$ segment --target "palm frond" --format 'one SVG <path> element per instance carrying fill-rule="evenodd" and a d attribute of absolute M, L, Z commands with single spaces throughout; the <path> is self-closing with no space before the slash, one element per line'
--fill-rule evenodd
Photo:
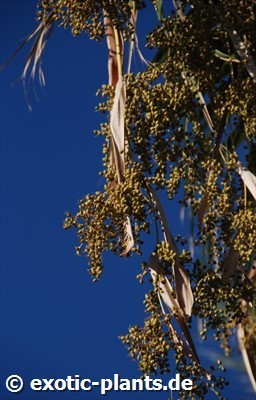
<path fill-rule="evenodd" d="M 169 310 L 173 316 L 177 321 L 183 334 L 187 344 L 189 352 L 189 357 L 193 359 L 196 362 L 200 363 L 199 358 L 196 351 L 185 317 L 183 311 L 173 295 L 173 290 L 169 281 L 168 278 L 163 275 L 160 269 L 157 256 L 150 256 L 149 264 L 150 272 L 154 282 L 157 282 L 158 288 L 159 286 L 160 295 Z"/>
<path fill-rule="evenodd" d="M 109 84 L 115 88 L 115 93 L 113 105 L 110 115 L 110 128 L 111 132 L 110 147 L 110 166 L 115 170 L 117 177 L 117 182 L 112 182 L 109 186 L 115 186 L 123 181 L 125 170 L 125 156 L 127 152 L 125 129 L 125 122 L 124 118 L 126 99 L 126 87 L 124 79 L 123 81 L 122 71 L 124 52 L 122 35 L 116 28 L 112 26 L 111 21 L 105 13 L 104 21 L 106 32 L 107 43 L 109 54 L 108 62 Z M 134 241 L 130 219 L 129 217 L 126 217 L 124 223 L 124 237 L 125 249 L 121 255 L 124 256 L 128 254 L 134 245 Z"/>
<path fill-rule="evenodd" d="M 256 362 L 254 352 L 255 354 L 255 349 L 250 349 L 250 345 L 249 347 L 245 345 L 246 332 L 242 324 L 239 324 L 237 328 L 237 335 L 241 352 L 246 370 L 254 390 L 256 393 Z"/>
<path fill-rule="evenodd" d="M 36 37 L 31 49 L 21 76 L 20 79 L 23 81 L 25 96 L 29 108 L 31 111 L 31 107 L 28 100 L 28 90 L 29 82 L 26 86 L 26 80 L 30 67 L 31 69 L 29 80 L 31 79 L 34 81 L 37 69 L 38 69 L 38 76 L 41 86 L 45 86 L 45 79 L 42 67 L 42 55 L 49 38 L 54 26 L 54 20 L 53 15 L 54 14 L 50 13 L 47 19 L 41 22 L 29 35 L 25 37 L 19 46 L 5 62 L 1 67 L 0 71 L 7 65 L 26 44 L 35 37 Z"/>
<path fill-rule="evenodd" d="M 239 164 L 238 169 L 238 173 L 239 173 L 244 183 L 248 189 L 251 193 L 255 200 L 256 200 L 256 176 L 252 173 L 240 163 Z"/>
<path fill-rule="evenodd" d="M 169 228 L 167 219 L 160 201 L 156 193 L 153 188 L 149 186 L 148 188 L 150 195 L 159 215 L 163 231 L 165 241 L 169 244 L 171 249 L 175 252 L 175 261 L 173 267 L 173 271 L 175 284 L 175 288 L 178 302 L 180 307 L 187 315 L 191 315 L 194 300 L 190 282 L 184 267 L 179 260 L 179 251 L 175 241 L 171 232 Z"/>

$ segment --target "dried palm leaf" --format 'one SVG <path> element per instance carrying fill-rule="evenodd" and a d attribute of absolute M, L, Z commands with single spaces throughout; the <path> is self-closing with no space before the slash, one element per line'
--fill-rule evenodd
<path fill-rule="evenodd" d="M 254 351 L 250 351 L 250 348 L 251 347 L 246 346 L 244 342 L 245 342 L 246 333 L 244 328 L 242 324 L 239 324 L 237 328 L 237 335 L 245 367 L 250 380 L 253 388 L 256 393 L 256 364 L 255 353 L 255 349 L 251 349 Z"/>
<path fill-rule="evenodd" d="M 109 18 L 106 14 L 104 17 L 104 21 L 106 32 L 107 44 L 109 52 L 108 68 L 109 76 L 109 84 L 115 88 L 115 93 L 113 106 L 110 115 L 110 127 L 111 131 L 110 150 L 110 165 L 116 171 L 117 177 L 117 182 L 113 182 L 109 185 L 113 187 L 122 182 L 125 171 L 125 155 L 127 152 L 125 129 L 125 122 L 124 118 L 126 98 L 126 93 L 125 82 L 122 76 L 123 54 L 123 39 L 121 33 L 114 27 L 113 27 Z M 123 256 L 127 255 L 134 245 L 134 242 L 130 218 L 126 217 L 124 222 L 124 226 L 125 238 L 124 236 L 125 249 L 121 255 Z"/>
<path fill-rule="evenodd" d="M 129 51 L 128 60 L 127 73 L 130 73 L 131 67 L 132 57 L 134 49 L 134 44 L 136 32 L 135 31 L 136 30 L 137 12 L 136 5 L 134 1 L 132 1 L 132 8 L 130 22 L 132 24 L 134 28 L 134 33 L 131 38 L 130 40 L 130 44 Z"/>
<path fill-rule="evenodd" d="M 120 70 L 120 66 L 123 62 L 123 42 L 121 34 L 112 25 L 109 18 L 106 14 L 104 17 L 104 22 L 106 33 L 107 43 L 109 54 L 108 62 L 109 84 L 115 88 L 115 93 L 113 107 L 110 114 L 110 125 L 112 136 L 110 142 L 110 165 L 113 166 L 116 172 L 118 182 L 119 184 L 122 180 L 125 168 L 125 128 L 124 115 L 126 98 L 125 85 L 122 76 L 122 70 Z"/>
<path fill-rule="evenodd" d="M 134 245 L 134 241 L 130 219 L 128 216 L 125 221 L 124 230 L 125 228 L 125 236 L 124 241 L 126 245 L 125 249 L 121 255 L 124 256 L 128 254 L 133 247 Z"/>
<path fill-rule="evenodd" d="M 207 106 L 203 95 L 199 90 L 198 93 L 197 92 L 196 97 L 200 106 L 201 106 L 202 111 L 205 118 L 206 123 L 207 123 L 210 130 L 215 136 L 216 134 L 216 132 Z"/>
<path fill-rule="evenodd" d="M 116 171 L 119 184 L 122 181 L 125 170 L 125 124 L 124 117 L 126 97 L 125 83 L 122 76 L 120 76 L 116 86 L 115 91 L 114 101 L 112 109 L 110 113 L 110 125 L 112 136 L 110 151 L 110 164 Z"/>
<path fill-rule="evenodd" d="M 109 53 L 108 61 L 108 65 L 109 83 L 111 86 L 115 87 L 122 72 L 123 56 L 123 39 L 121 34 L 116 28 L 112 26 L 110 18 L 105 14 L 104 19 L 104 24 L 106 33 L 107 45 Z"/>
<path fill-rule="evenodd" d="M 49 16 L 46 22 L 42 21 L 32 32 L 23 39 L 21 43 L 16 50 L 12 53 L 10 57 L 9 56 L 5 62 L 4 62 L 0 68 L 0 72 L 1 71 L 5 68 L 7 64 L 9 64 L 19 51 L 32 39 L 37 35 L 37 41 L 39 36 L 40 36 L 44 33 L 43 37 L 44 35 L 45 37 L 45 28 L 48 32 L 53 23 L 53 18 L 52 14 L 49 14 Z M 40 48 L 37 50 L 40 51 Z M 42 50 L 41 53 L 42 55 Z M 29 56 L 28 59 L 30 58 Z"/>
<path fill-rule="evenodd" d="M 140 49 L 139 44 L 138 38 L 136 32 L 135 35 L 135 47 L 140 59 L 142 63 L 148 67 L 151 63 L 146 59 L 145 58 L 142 53 Z"/>
<path fill-rule="evenodd" d="M 32 109 L 28 101 L 27 88 L 25 83 L 28 72 L 31 66 L 30 79 L 31 77 L 33 81 L 38 67 L 38 71 L 39 81 L 42 87 L 45 85 L 45 79 L 44 74 L 42 68 L 42 55 L 46 45 L 54 26 L 54 20 L 53 15 L 54 14 L 50 13 L 46 20 L 42 21 L 21 43 L 17 49 L 14 52 L 5 62 L 1 67 L 0 71 L 6 66 L 25 45 L 32 39 L 36 37 L 33 45 L 31 49 L 24 68 L 22 74 L 20 78 L 23 81 L 26 99 L 30 110 Z"/>
<path fill-rule="evenodd" d="M 170 323 L 168 326 L 170 330 L 170 332 L 172 339 L 176 346 L 177 346 L 181 349 L 183 354 L 194 361 L 199 363 L 199 360 L 191 350 L 173 327 Z"/>
<path fill-rule="evenodd" d="M 239 60 L 232 55 L 227 55 L 229 54 L 224 53 L 217 49 L 215 49 L 214 54 L 216 57 L 222 60 L 227 62 L 240 63 L 240 60 Z"/>
<path fill-rule="evenodd" d="M 173 342 L 181 349 L 184 355 L 192 359 L 193 359 L 193 355 L 191 352 L 191 351 L 184 341 L 173 327 L 171 323 L 168 324 L 168 325 Z M 164 308 L 160 294 L 159 295 L 159 291 L 158 294 L 159 301 L 163 315 L 166 315 L 166 312 Z"/>
<path fill-rule="evenodd" d="M 32 66 L 31 74 L 31 78 L 35 79 L 35 74 L 38 64 L 39 66 L 39 80 L 44 86 L 44 81 L 45 83 L 43 72 L 41 67 L 42 55 L 48 39 L 50 35 L 53 28 L 53 23 L 50 21 L 44 25 L 40 31 L 33 45 L 26 63 L 21 77 L 22 81 L 26 79 L 26 76 L 30 66 Z"/>
<path fill-rule="evenodd" d="M 175 253 L 175 261 L 173 266 L 173 270 L 177 299 L 180 307 L 186 315 L 191 315 L 192 308 L 193 304 L 193 294 L 191 288 L 190 282 L 186 273 L 185 268 L 181 264 L 179 260 L 179 251 L 174 239 L 169 228 L 167 219 L 160 201 L 156 193 L 152 187 L 148 186 L 149 193 L 154 204 L 157 210 L 161 223 L 163 229 L 163 233 L 166 243 L 169 243 L 170 247 Z"/>
<path fill-rule="evenodd" d="M 256 200 L 256 178 L 254 174 L 252 173 L 240 163 L 239 164 L 238 169 L 238 173 L 239 173 L 244 183 L 248 189 L 251 193 L 255 200 Z"/>
<path fill-rule="evenodd" d="M 188 347 L 189 357 L 195 361 L 200 363 L 189 329 L 187 325 L 186 319 L 183 311 L 177 301 L 173 295 L 173 290 L 169 281 L 168 278 L 163 275 L 160 269 L 157 256 L 150 256 L 149 264 L 150 272 L 153 279 L 157 284 L 162 298 L 167 307 L 171 313 L 177 321 L 180 327 L 186 341 L 186 346 Z"/>
<path fill-rule="evenodd" d="M 115 169 L 117 176 L 117 183 L 113 182 L 112 185 L 113 186 L 122 182 L 125 171 L 125 155 L 127 151 L 127 147 L 125 141 L 125 124 L 124 117 L 126 97 L 125 83 L 121 75 L 120 76 L 115 89 L 115 94 L 113 107 L 110 114 L 110 125 L 112 136 L 111 135 L 110 152 L 110 165 Z M 134 245 L 134 242 L 131 224 L 129 217 L 127 217 L 124 223 L 125 236 L 124 240 L 125 244 L 125 249 L 122 255 L 127 255 Z"/>
<path fill-rule="evenodd" d="M 136 5 L 134 1 L 132 1 L 133 5 L 132 10 L 130 22 L 134 27 L 134 33 L 130 41 L 130 45 L 129 52 L 128 60 L 127 73 L 130 73 L 131 67 L 132 56 L 135 48 L 137 52 L 142 63 L 146 65 L 147 66 L 151 65 L 150 64 L 145 58 L 142 53 L 139 46 L 139 42 L 138 37 L 136 31 L 137 16 L 138 14 L 136 7 Z"/>

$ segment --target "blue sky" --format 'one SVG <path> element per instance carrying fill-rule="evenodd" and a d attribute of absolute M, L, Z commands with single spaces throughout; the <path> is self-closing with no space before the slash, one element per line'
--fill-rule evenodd
<path fill-rule="evenodd" d="M 104 273 L 100 281 L 94 284 L 87 272 L 86 259 L 75 256 L 76 235 L 74 231 L 64 231 L 62 227 L 65 211 L 76 212 L 78 200 L 86 194 L 102 189 L 104 183 L 97 173 L 101 170 L 101 152 L 102 140 L 91 133 L 97 128 L 104 117 L 93 111 L 98 102 L 95 94 L 98 88 L 107 81 L 107 54 L 105 42 L 97 45 L 85 36 L 74 38 L 62 29 L 54 29 L 45 52 L 43 62 L 46 79 L 46 88 L 42 91 L 36 81 L 39 102 L 36 100 L 32 89 L 29 96 L 33 111 L 29 113 L 21 84 L 12 85 L 21 74 L 29 47 L 24 48 L 1 74 L 1 353 L 0 398 L 5 400 L 68 399 L 72 400 L 100 398 L 97 391 L 93 393 L 72 393 L 68 392 L 52 393 L 36 393 L 28 389 L 28 382 L 34 378 L 65 378 L 68 374 L 97 379 L 102 377 L 111 378 L 115 372 L 124 377 L 140 377 L 136 363 L 132 362 L 118 336 L 127 332 L 129 324 L 142 323 L 145 314 L 142 302 L 149 286 L 140 284 L 135 278 L 144 259 L 132 258 L 128 260 L 107 256 Z M 1 63 L 11 54 L 18 44 L 36 26 L 35 17 L 36 1 L 1 1 Z M 10 394 L 3 386 L 4 381 L 11 373 L 24 377 L 25 387 L 21 394 Z M 149 393 L 123 393 L 109 393 L 108 399 L 152 399 Z M 237 398 L 233 387 L 233 400 L 250 399 L 247 376 L 239 372 L 241 392 Z M 153 396 L 159 400 L 167 398 L 166 393 L 158 393 Z"/>

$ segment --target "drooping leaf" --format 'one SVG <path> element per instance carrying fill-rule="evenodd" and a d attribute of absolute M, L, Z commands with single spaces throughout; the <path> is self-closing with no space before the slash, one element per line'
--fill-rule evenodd
<path fill-rule="evenodd" d="M 224 53 L 217 49 L 215 49 L 214 53 L 216 57 L 224 61 L 229 62 L 240 63 L 240 60 L 239 60 L 232 55 L 227 55 L 229 54 Z"/>
<path fill-rule="evenodd" d="M 169 228 L 168 222 L 164 212 L 163 208 L 159 199 L 156 193 L 153 188 L 149 186 L 148 190 L 158 212 L 160 220 L 162 225 L 165 242 L 169 243 L 170 247 L 175 253 L 175 261 L 173 267 L 173 271 L 175 284 L 175 288 L 178 302 L 181 308 L 187 315 L 191 315 L 193 304 L 193 295 L 189 279 L 186 273 L 184 266 L 180 263 L 179 258 L 179 252 L 178 248 Z"/>
<path fill-rule="evenodd" d="M 33 47 L 34 47 L 36 43 L 42 35 L 41 41 L 40 42 L 41 46 L 39 45 L 37 50 L 37 54 L 42 54 L 42 43 L 45 43 L 42 39 L 43 38 L 44 38 L 46 33 L 49 32 L 50 28 L 52 29 L 53 25 L 53 21 L 52 14 L 49 14 L 49 16 L 46 22 L 42 21 L 32 32 L 23 39 L 21 43 L 18 47 L 5 62 L 1 65 L 0 70 L 0 72 L 5 68 L 7 64 L 9 64 L 19 51 L 32 39 L 36 36 L 37 36 L 36 42 L 34 43 Z M 31 60 L 29 55 L 27 63 L 30 59 L 29 65 L 33 61 L 32 57 Z M 30 54 L 31 56 L 31 53 L 35 54 L 35 48 L 34 51 L 31 50 Z M 25 66 L 24 70 L 28 70 Z"/>
<path fill-rule="evenodd" d="M 41 62 L 42 54 L 46 45 L 48 39 L 51 32 L 53 28 L 53 23 L 52 25 L 51 20 L 49 23 L 43 26 L 42 27 L 31 50 L 23 71 L 21 78 L 21 79 L 25 80 L 29 68 L 32 64 L 31 76 L 34 80 L 37 67 L 39 63 L 39 80 L 41 84 L 44 84 L 44 77 L 43 72 L 41 66 Z"/>
<path fill-rule="evenodd" d="M 198 102 L 201 107 L 203 114 L 211 132 L 214 134 L 216 134 L 213 122 L 211 117 L 203 95 L 199 90 L 197 94 L 196 93 L 196 97 L 198 101 Z"/>
<path fill-rule="evenodd" d="M 245 346 L 245 341 L 246 333 L 244 328 L 242 324 L 239 324 L 237 328 L 237 335 L 245 367 L 250 380 L 253 388 L 256 393 L 256 366 L 255 349 L 250 349 L 250 346 L 246 345 Z"/>
<path fill-rule="evenodd" d="M 36 38 L 33 45 L 31 49 L 24 68 L 22 74 L 20 78 L 24 84 L 25 95 L 28 106 L 31 111 L 31 107 L 28 100 L 27 88 L 25 83 L 28 72 L 31 66 L 30 78 L 34 80 L 37 68 L 38 68 L 38 75 L 40 84 L 43 86 L 45 85 L 45 80 L 43 71 L 42 66 L 42 55 L 46 45 L 54 26 L 54 20 L 53 15 L 54 14 L 50 13 L 46 20 L 43 21 L 27 36 L 25 38 L 14 52 L 5 62 L 1 67 L 0 71 L 6 66 L 25 45 L 36 36 Z"/>
<path fill-rule="evenodd" d="M 158 283 L 159 291 L 160 289 L 160 294 L 164 302 L 173 316 L 177 321 L 184 336 L 186 343 L 189 348 L 189 356 L 196 362 L 200 363 L 199 358 L 196 351 L 185 317 L 184 313 L 180 306 L 176 300 L 173 295 L 173 290 L 169 281 L 167 277 L 163 275 L 160 269 L 157 256 L 151 255 L 149 262 L 150 272 L 152 277 L 154 281 Z"/>
<path fill-rule="evenodd" d="M 120 255 L 125 256 L 130 252 L 134 245 L 134 241 L 130 219 L 128 216 L 125 221 L 125 227 L 124 225 L 125 234 L 124 241 L 126 246 L 124 252 Z"/>
<path fill-rule="evenodd" d="M 157 256 L 152 255 L 150 258 L 149 263 L 150 271 L 154 280 L 156 280 L 157 276 L 159 277 L 159 283 L 160 293 L 163 300 L 169 309 L 170 311 L 174 312 L 180 308 L 176 300 L 173 296 L 172 291 L 173 293 L 173 290 L 167 277 L 164 277 L 161 270 L 160 269 Z"/>
<path fill-rule="evenodd" d="M 125 124 L 124 117 L 126 97 L 125 84 L 122 76 L 120 76 L 116 85 L 114 101 L 110 116 L 111 139 L 110 144 L 110 165 L 115 169 L 117 176 L 117 182 L 113 182 L 112 185 L 113 186 L 122 182 L 125 171 L 125 156 L 126 152 L 125 137 Z M 134 245 L 134 241 L 132 231 L 131 223 L 129 217 L 127 217 L 124 222 L 125 238 L 124 236 L 125 249 L 122 255 L 127 255 Z"/>
<path fill-rule="evenodd" d="M 136 32 L 136 31 L 137 11 L 135 2 L 134 1 L 130 1 L 131 5 L 131 15 L 130 22 L 134 29 L 134 33 L 133 34 L 129 41 L 129 51 L 128 60 L 127 73 L 130 73 L 131 67 L 132 57 L 134 49 L 134 44 Z"/>
<path fill-rule="evenodd" d="M 256 176 L 253 174 L 246 168 L 240 163 L 238 167 L 238 172 L 240 175 L 246 186 L 251 193 L 255 200 L 256 200 Z"/>
<path fill-rule="evenodd" d="M 159 21 L 161 22 L 163 20 L 164 16 L 163 7 L 162 0 L 157 0 L 155 3 L 155 7 Z"/>
<path fill-rule="evenodd" d="M 126 92 L 125 83 L 122 76 L 121 69 L 123 62 L 123 39 L 121 34 L 117 29 L 112 26 L 111 21 L 106 14 L 104 18 L 104 23 L 106 31 L 107 43 L 109 54 L 108 66 L 109 78 L 109 84 L 115 88 L 115 93 L 113 106 L 110 115 L 110 127 L 111 131 L 110 148 L 110 164 L 116 172 L 117 176 L 117 182 L 114 182 L 110 185 L 114 186 L 122 182 L 125 170 L 125 155 L 126 151 L 125 146 L 125 124 L 124 117 L 126 98 Z M 123 256 L 127 255 L 134 245 L 134 242 L 130 218 L 126 217 L 124 222 L 124 226 L 125 238 L 124 236 L 125 249 L 121 255 Z"/>
<path fill-rule="evenodd" d="M 182 350 L 183 354 L 192 359 L 194 359 L 194 361 L 197 361 L 193 354 L 188 346 L 173 327 L 171 323 L 168 324 L 168 325 L 172 339 L 177 346 Z M 161 309 L 163 314 L 166 315 L 166 312 L 163 305 L 162 301 L 161 296 L 158 291 L 159 304 L 160 302 Z"/>
<path fill-rule="evenodd" d="M 182 349 L 182 352 L 183 354 L 191 359 L 196 362 L 199 362 L 198 358 L 195 355 L 184 341 L 170 323 L 169 325 L 170 333 L 172 337 L 172 339 L 176 345 L 177 346 Z"/>
<path fill-rule="evenodd" d="M 110 164 L 116 171 L 118 184 L 122 181 L 125 169 L 125 126 L 124 117 L 126 98 L 126 93 L 125 84 L 122 75 L 119 70 L 118 63 L 118 58 L 123 59 L 123 48 L 119 48 L 123 45 L 123 41 L 119 32 L 115 32 L 115 28 L 112 26 L 110 18 L 105 14 L 104 20 L 104 24 L 106 32 L 107 43 L 109 54 L 108 62 L 109 84 L 115 88 L 115 93 L 113 105 L 110 115 L 110 127 L 112 136 L 110 142 Z"/>
<path fill-rule="evenodd" d="M 130 45 L 129 49 L 128 60 L 127 73 L 130 73 L 131 67 L 132 56 L 135 48 L 142 63 L 148 67 L 150 64 L 150 62 L 146 60 L 142 53 L 140 49 L 139 42 L 136 30 L 137 17 L 138 13 L 136 8 L 134 4 L 136 3 L 132 0 L 133 5 L 131 16 L 131 23 L 134 27 L 134 33 L 131 39 L 130 40 Z"/>
<path fill-rule="evenodd" d="M 114 101 L 112 109 L 110 113 L 110 125 L 112 137 L 111 136 L 110 155 L 110 164 L 116 171 L 119 184 L 122 181 L 125 169 L 125 124 L 124 117 L 126 97 L 125 83 L 121 75 L 116 85 L 115 92 Z"/>
<path fill-rule="evenodd" d="M 109 54 L 108 59 L 108 67 L 109 81 L 109 85 L 115 87 L 121 74 L 120 67 L 123 63 L 123 39 L 121 33 L 112 26 L 110 18 L 105 14 L 104 19 L 104 24 L 106 33 L 107 45 Z"/>

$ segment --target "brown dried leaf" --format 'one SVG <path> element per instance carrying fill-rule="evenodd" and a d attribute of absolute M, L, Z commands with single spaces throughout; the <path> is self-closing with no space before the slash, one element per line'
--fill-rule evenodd
<path fill-rule="evenodd" d="M 171 324 L 169 324 L 170 333 L 174 342 L 176 346 L 179 346 L 182 350 L 183 354 L 188 357 L 194 361 L 199 362 L 199 361 L 195 356 L 194 354 L 184 341 L 179 335 L 176 330 L 175 330 Z"/>
<path fill-rule="evenodd" d="M 248 189 L 251 193 L 255 200 L 256 200 L 256 178 L 254 174 L 252 173 L 240 163 L 238 167 L 238 172 Z"/>
<path fill-rule="evenodd" d="M 244 343 L 245 336 L 245 332 L 244 328 L 242 324 L 239 324 L 237 328 L 237 335 L 245 367 L 253 388 L 256 393 L 256 360 L 254 355 L 254 351 L 250 353 L 250 348 L 247 348 Z"/>
<path fill-rule="evenodd" d="M 29 68 L 32 64 L 31 76 L 34 80 L 37 67 L 39 63 L 39 80 L 42 86 L 43 84 L 44 86 L 45 82 L 43 72 L 41 66 L 42 59 L 42 55 L 48 39 L 53 28 L 53 23 L 51 20 L 44 25 L 40 24 L 41 27 L 38 35 L 33 45 L 29 55 L 22 74 L 21 79 L 25 80 Z"/>
<path fill-rule="evenodd" d="M 169 228 L 167 219 L 160 201 L 156 193 L 152 187 L 148 186 L 149 193 L 157 209 L 163 229 L 164 238 L 167 243 L 169 243 L 171 249 L 176 253 L 175 260 L 173 267 L 175 286 L 177 298 L 180 307 L 187 315 L 191 315 L 194 300 L 189 279 L 187 275 L 184 267 L 180 264 L 179 259 L 179 251 L 174 239 Z"/>
<path fill-rule="evenodd" d="M 114 102 L 113 107 L 110 114 L 110 126 L 112 137 L 111 135 L 110 148 L 110 165 L 115 169 L 117 176 L 117 182 L 112 182 L 112 187 L 122 182 L 125 171 L 125 155 L 127 151 L 127 147 L 125 143 L 125 127 L 124 114 L 125 110 L 126 96 L 125 83 L 121 75 L 116 85 L 115 92 Z M 134 241 L 130 219 L 127 217 L 124 223 L 125 235 L 124 241 L 125 243 L 125 249 L 121 256 L 127 255 L 134 245 Z"/>
<path fill-rule="evenodd" d="M 37 42 L 39 37 L 42 36 L 44 37 L 47 32 L 51 29 L 52 29 L 54 21 L 53 20 L 53 15 L 49 14 L 47 21 L 43 21 L 28 35 L 23 39 L 21 43 L 18 47 L 11 55 L 3 64 L 0 68 L 1 72 L 5 67 L 15 56 L 27 43 L 37 35 L 37 37 L 36 41 L 33 46 L 34 47 L 36 42 Z M 40 43 L 41 44 L 38 48 L 38 53 L 42 54 L 42 43 L 42 39 Z M 48 34 L 47 38 L 47 40 L 49 36 Z M 30 54 L 33 51 L 31 50 Z M 26 67 L 25 66 L 24 70 L 26 69 Z M 33 60 L 31 60 L 30 65 L 32 61 Z M 29 55 L 28 60 L 30 57 Z M 24 71 L 23 72 L 24 75 Z"/>
<path fill-rule="evenodd" d="M 128 254 L 133 247 L 134 245 L 134 241 L 131 224 L 130 219 L 131 218 L 127 217 L 125 223 L 125 239 L 126 247 L 124 251 L 121 255 L 124 256 Z"/>
<path fill-rule="evenodd" d="M 136 33 L 136 27 L 137 15 L 138 13 L 134 2 L 132 2 L 132 8 L 130 22 L 133 25 L 135 32 L 130 40 L 129 45 L 128 66 L 127 64 L 127 73 L 130 73 L 132 60 L 132 56 L 134 51 L 134 45 Z"/>
<path fill-rule="evenodd" d="M 122 181 L 125 170 L 125 124 L 124 117 L 126 97 L 125 83 L 121 75 L 116 85 L 114 101 L 113 107 L 110 114 L 110 126 L 112 135 L 111 139 L 110 152 L 110 164 L 116 171 L 119 184 Z"/>
<path fill-rule="evenodd" d="M 112 135 L 110 141 L 110 165 L 115 169 L 117 176 L 117 182 L 112 182 L 109 186 L 113 187 L 122 182 L 125 170 L 125 154 L 126 150 L 125 145 L 125 124 L 124 117 L 126 98 L 125 82 L 124 81 L 120 69 L 123 63 L 123 39 L 121 33 L 114 28 L 109 17 L 105 13 L 104 22 L 106 33 L 107 43 L 109 54 L 108 64 L 109 84 L 115 88 L 115 93 L 113 107 L 110 114 L 110 127 Z M 125 245 L 125 251 L 120 255 L 124 256 L 127 255 L 134 245 L 134 241 L 130 219 L 127 217 L 124 222 L 124 227 L 125 235 L 124 239 Z"/>
<path fill-rule="evenodd" d="M 116 36 L 110 19 L 106 14 L 104 20 L 104 24 L 106 33 L 107 45 L 109 53 L 108 64 L 109 84 L 114 87 L 115 87 L 117 83 L 120 76 L 118 68 L 118 57 L 122 58 L 121 59 L 121 65 L 123 62 L 123 40 L 122 36 L 120 32 L 116 32 Z M 116 38 L 118 40 L 118 44 L 117 42 Z"/>
<path fill-rule="evenodd" d="M 31 107 L 28 101 L 27 88 L 25 85 L 25 82 L 29 68 L 32 67 L 30 75 L 30 78 L 34 79 L 37 67 L 38 67 L 38 71 L 39 81 L 42 86 L 46 85 L 45 84 L 45 80 L 42 68 L 42 55 L 50 35 L 53 29 L 54 25 L 54 20 L 53 15 L 54 14 L 50 13 L 46 20 L 41 22 L 21 43 L 20 45 L 14 52 L 5 62 L 1 67 L 0 71 L 6 66 L 25 45 L 32 39 L 36 37 L 33 45 L 31 49 L 24 68 L 20 79 L 23 80 L 26 100 L 29 108 L 31 111 Z"/>
<path fill-rule="evenodd" d="M 170 333 L 172 337 L 172 339 L 175 343 L 176 345 L 182 349 L 183 354 L 187 356 L 188 357 L 193 359 L 193 354 L 192 354 L 190 349 L 184 341 L 170 323 L 168 326 L 170 330 Z M 166 313 L 162 303 L 161 297 L 158 291 L 158 296 L 160 304 L 162 311 L 163 314 L 166 315 Z"/>
<path fill-rule="evenodd" d="M 160 294 L 164 302 L 174 317 L 177 321 L 180 327 L 186 341 L 186 345 L 188 346 L 190 357 L 196 362 L 200 363 L 193 341 L 188 327 L 184 313 L 180 306 L 172 294 L 173 290 L 169 281 L 168 278 L 163 275 L 160 269 L 158 261 L 157 256 L 151 256 L 149 262 L 149 266 L 151 275 L 154 281 L 158 283 Z"/>

